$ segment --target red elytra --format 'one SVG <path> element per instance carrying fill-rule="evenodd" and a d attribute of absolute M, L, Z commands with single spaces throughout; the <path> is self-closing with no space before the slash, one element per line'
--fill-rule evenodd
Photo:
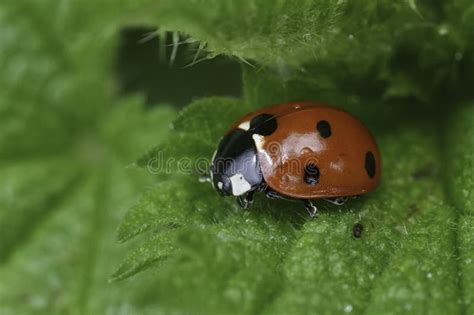
<path fill-rule="evenodd" d="M 266 184 L 276 191 L 287 196 L 299 198 L 316 198 L 360 195 L 368 192 L 377 187 L 380 181 L 380 153 L 373 137 L 361 121 L 345 111 L 333 107 L 307 102 L 303 103 L 289 103 L 265 108 L 249 114 L 237 121 L 232 127 L 235 128 L 263 113 L 271 115 L 277 119 L 277 129 L 271 135 L 257 135 L 253 137 L 256 143 L 259 161 Z M 319 183 L 309 186 L 304 180 L 305 166 L 310 163 L 315 164 L 319 170 Z M 374 161 L 368 161 L 372 156 Z M 320 127 L 318 131 L 318 122 Z"/>

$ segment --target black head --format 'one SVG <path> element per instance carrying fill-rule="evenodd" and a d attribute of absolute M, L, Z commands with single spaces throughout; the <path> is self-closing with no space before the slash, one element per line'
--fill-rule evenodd
<path fill-rule="evenodd" d="M 230 195 L 239 196 L 256 189 L 261 183 L 263 179 L 257 155 L 257 152 L 254 141 L 250 132 L 240 129 L 236 129 L 223 137 L 213 158 L 210 171 L 213 184 L 215 188 L 223 195 Z"/>

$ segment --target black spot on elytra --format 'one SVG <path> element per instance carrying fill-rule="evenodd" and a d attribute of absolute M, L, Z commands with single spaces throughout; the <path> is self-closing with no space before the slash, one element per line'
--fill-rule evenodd
<path fill-rule="evenodd" d="M 365 168 L 369 177 L 372 178 L 375 176 L 376 165 L 375 164 L 375 158 L 372 152 L 370 151 L 369 150 L 366 154 L 365 159 Z"/>
<path fill-rule="evenodd" d="M 318 167 L 314 164 L 312 163 L 308 163 L 305 168 L 304 181 L 309 185 L 315 185 L 319 182 L 320 174 Z"/>
<path fill-rule="evenodd" d="M 363 225 L 359 223 L 356 223 L 353 227 L 353 236 L 357 238 L 360 238 L 362 234 L 363 230 Z"/>
<path fill-rule="evenodd" d="M 331 127 L 328 121 L 324 120 L 322 120 L 317 123 L 316 128 L 322 138 L 326 138 L 330 137 L 332 133 L 331 128 Z"/>
<path fill-rule="evenodd" d="M 276 131 L 277 127 L 277 122 L 276 118 L 272 115 L 264 113 L 259 115 L 258 115 L 253 118 L 250 123 L 250 127 L 249 131 L 252 133 L 255 133 L 263 136 L 267 136 L 272 134 L 272 133 Z"/>

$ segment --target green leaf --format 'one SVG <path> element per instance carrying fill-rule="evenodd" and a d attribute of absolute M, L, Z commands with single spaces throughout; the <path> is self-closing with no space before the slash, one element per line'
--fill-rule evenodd
<path fill-rule="evenodd" d="M 298 7 L 285 2 L 272 3 L 271 10 L 264 1 L 245 1 L 238 5 L 205 1 L 179 8 L 174 3 L 163 1 L 157 14 L 164 26 L 189 32 L 206 43 L 211 54 L 222 53 L 258 61 L 259 69 L 244 66 L 244 103 L 238 107 L 247 110 L 281 102 L 314 99 L 340 106 L 360 117 L 372 130 L 382 150 L 384 172 L 382 185 L 376 192 L 339 208 L 320 203 L 321 216 L 310 222 L 300 205 L 279 201 L 268 201 L 258 196 L 253 210 L 240 212 L 232 200 L 223 202 L 208 185 L 197 184 L 196 174 L 183 174 L 179 162 L 170 168 L 173 179 L 155 186 L 126 216 L 119 230 L 119 239 L 149 240 L 122 263 L 121 276 L 129 276 L 138 271 L 150 277 L 144 289 L 148 294 L 139 293 L 138 303 L 157 305 L 166 313 L 181 312 L 232 314 L 270 314 L 399 313 L 460 314 L 472 310 L 472 229 L 470 225 L 471 200 L 472 168 L 472 112 L 463 103 L 472 96 L 473 47 L 466 39 L 474 33 L 468 18 L 472 4 L 467 2 L 449 3 L 437 6 L 411 2 L 372 2 L 323 4 L 317 1 L 302 2 Z M 145 167 L 161 153 L 168 158 L 190 158 L 191 162 L 210 157 L 226 127 L 242 114 L 226 100 L 210 99 L 191 104 L 176 123 L 171 137 L 138 162 Z M 241 232 L 252 226 L 258 226 L 252 233 L 266 249 L 253 250 L 253 238 Z M 170 233 L 177 236 L 161 252 L 159 238 Z M 358 240 L 351 235 L 355 223 L 364 225 L 362 237 Z M 216 102 L 229 109 L 228 115 L 222 115 Z M 154 246 L 140 262 L 140 251 Z M 277 243 L 267 248 L 267 238 Z M 271 230 L 258 231 L 265 226 L 272 226 Z M 161 259 L 159 264 L 148 264 L 156 259 Z M 271 257 L 272 248 L 280 253 Z M 230 249 L 225 241 L 236 244 Z M 219 258 L 223 251 L 230 257 Z M 262 227 L 261 217 L 267 219 Z"/>
<path fill-rule="evenodd" d="M 151 143 L 165 138 L 175 110 L 165 105 L 146 110 L 142 96 L 118 100 L 113 98 L 110 91 L 112 56 L 117 28 L 117 12 L 111 9 L 115 3 L 75 2 L 58 4 L 51 1 L 7 2 L 0 4 L 0 55 L 2 92 L 0 96 L 0 279 L 1 314 L 98 314 L 128 312 L 138 312 L 139 307 L 126 298 L 127 292 L 136 286 L 133 282 L 110 285 L 108 279 L 127 248 L 117 247 L 115 231 L 127 208 L 134 204 L 139 192 L 150 183 L 148 174 L 126 167 L 133 163 L 137 153 L 149 149 Z"/>
<path fill-rule="evenodd" d="M 454 257 L 454 229 L 455 213 L 451 207 L 442 204 L 442 195 L 433 174 L 421 179 L 413 175 L 427 167 L 439 167 L 432 157 L 437 155 L 434 136 L 427 138 L 423 133 L 407 126 L 401 126 L 396 132 L 396 136 L 379 137 L 384 165 L 383 186 L 360 203 L 350 205 L 340 214 L 328 213 L 311 222 L 306 224 L 286 261 L 284 269 L 287 280 L 284 291 L 275 300 L 267 314 L 274 314 L 281 310 L 293 314 L 304 313 L 308 308 L 322 314 L 349 312 L 374 314 L 387 313 L 400 314 L 408 311 L 416 313 L 453 313 L 458 312 L 455 262 Z M 352 238 L 352 226 L 359 222 L 365 227 L 361 239 Z M 428 299 L 432 299 L 429 305 L 424 302 Z M 444 228 L 432 229 L 433 225 Z"/>
<path fill-rule="evenodd" d="M 21 163 L 4 165 L 0 170 L 0 187 L 2 187 L 0 194 L 0 262 L 4 261 L 8 258 L 15 246 L 19 246 L 29 235 L 36 224 L 47 217 L 54 207 L 61 203 L 63 194 L 66 194 L 77 185 L 79 174 L 77 168 L 69 165 L 64 161 L 56 159 L 48 159 L 36 161 L 25 161 Z M 53 179 L 46 180 L 51 172 L 58 172 L 58 175 Z"/>
<path fill-rule="evenodd" d="M 116 274 L 117 279 L 129 276 L 144 269 L 159 268 L 145 287 L 140 290 L 137 299 L 138 303 L 153 305 L 158 301 L 164 313 L 175 312 L 219 313 L 230 314 L 238 312 L 257 312 L 278 288 L 277 266 L 287 251 L 295 232 L 294 226 L 290 225 L 292 214 L 283 212 L 281 206 L 273 210 L 254 212 L 241 212 L 233 201 L 215 196 L 209 187 L 189 178 L 178 178 L 159 185 L 153 193 L 147 194 L 137 207 L 131 213 L 135 220 L 137 213 L 154 225 L 154 229 L 148 228 L 147 233 L 153 235 L 146 243 L 130 253 L 129 257 L 121 265 Z M 130 217 L 124 221 L 119 231 L 131 230 L 135 234 L 143 234 L 140 223 L 129 225 Z M 172 219 L 180 225 L 169 225 L 169 210 L 163 207 L 169 207 L 175 212 Z M 267 200 L 257 199 L 256 206 L 260 209 L 264 209 L 263 205 L 269 205 Z M 151 209 L 152 203 L 156 210 L 150 213 L 141 207 L 142 204 Z M 169 206 L 164 199 L 171 190 Z M 180 217 L 185 217 L 183 221 L 176 220 Z M 160 226 L 164 219 L 166 224 Z"/>
<path fill-rule="evenodd" d="M 185 108 L 174 122 L 171 134 L 167 140 L 151 150 L 138 160 L 137 164 L 142 167 L 146 167 L 151 172 L 157 174 L 164 174 L 179 170 L 188 174 L 200 170 L 201 172 L 208 171 L 205 168 L 212 156 L 216 143 L 222 136 L 232 122 L 234 118 L 245 113 L 250 107 L 246 105 L 241 100 L 229 98 L 215 97 L 202 100 L 197 100 Z"/>
<path fill-rule="evenodd" d="M 191 246 L 177 238 L 173 246 L 176 252 L 173 256 L 165 249 L 167 260 L 163 261 L 163 254 L 157 241 L 154 251 L 144 256 L 140 267 L 155 268 L 146 262 L 161 258 L 151 297 L 164 301 L 169 312 L 199 307 L 205 313 L 232 313 L 234 303 L 249 306 L 248 312 L 259 310 L 268 313 L 300 314 L 311 310 L 319 313 L 354 312 L 381 313 L 390 304 L 390 312 L 396 314 L 405 312 L 456 313 L 462 310 L 459 296 L 464 293 L 458 282 L 457 234 L 456 227 L 457 213 L 446 200 L 440 178 L 443 166 L 439 157 L 437 136 L 428 132 L 435 128 L 431 122 L 419 124 L 404 123 L 389 133 L 380 132 L 379 141 L 384 159 L 384 181 L 380 189 L 359 201 L 352 202 L 340 209 L 321 204 L 323 211 L 318 218 L 301 226 L 306 220 L 302 205 L 258 199 L 253 209 L 248 212 L 239 210 L 231 199 L 227 204 L 207 185 L 199 184 L 194 176 L 187 176 L 160 184 L 143 199 L 127 216 L 121 226 L 119 236 L 124 239 L 144 233 L 158 236 L 171 228 L 180 231 L 182 240 L 193 239 Z M 213 246 L 226 248 L 224 244 L 213 245 L 212 240 L 221 238 L 223 233 L 229 233 L 226 239 L 234 240 L 241 247 L 231 251 L 237 257 L 252 255 L 250 242 L 256 237 L 272 239 L 281 253 L 279 258 L 261 265 L 241 263 L 240 258 L 229 267 L 215 266 L 206 278 L 197 263 L 190 264 L 188 260 L 215 259 L 216 255 L 206 251 Z M 275 286 L 271 292 L 260 289 L 248 295 L 236 292 L 235 301 L 216 303 L 212 300 L 196 297 L 181 287 L 176 293 L 169 287 L 182 272 L 182 267 L 189 271 L 185 277 L 190 283 L 225 288 L 219 299 L 228 299 L 224 292 L 236 290 L 232 285 L 235 275 L 249 271 Z M 279 226 L 285 221 L 288 228 L 274 228 L 263 233 L 256 230 L 241 240 L 240 235 L 250 226 L 262 224 L 257 219 L 264 215 L 268 224 Z M 360 222 L 365 228 L 361 239 L 352 238 L 352 227 Z M 143 249 L 138 249 L 122 266 L 130 265 L 133 274 L 137 269 L 132 266 Z M 199 233 L 190 227 L 197 226 L 202 229 L 204 223 L 206 240 L 199 241 Z M 264 273 L 269 267 L 282 277 Z M 173 302 L 172 294 L 178 294 L 182 303 Z M 218 212 L 227 214 L 223 219 L 213 219 Z M 192 129 L 180 132 L 193 137 Z M 210 132 L 200 125 L 196 132 Z M 193 248 L 192 254 L 186 255 L 187 247 Z M 154 245 L 153 239 L 144 249 Z M 429 304 L 424 303 L 428 298 L 434 300 Z M 259 257 L 267 252 L 262 248 Z M 203 138 L 196 146 L 207 141 Z M 265 240 L 258 243 L 265 247 Z M 241 224 L 241 217 L 247 218 Z"/>
<path fill-rule="evenodd" d="M 474 147 L 474 103 L 471 102 L 460 108 L 455 108 L 453 113 L 446 124 L 447 133 L 443 142 L 443 146 L 445 146 L 444 157 L 448 163 L 448 173 L 446 177 L 449 182 L 448 189 L 454 205 L 463 213 L 468 215 L 473 213 L 474 209 L 474 180 L 473 176 L 474 164 L 474 151 L 469 149 Z"/>
<path fill-rule="evenodd" d="M 406 57 L 419 54 L 420 58 L 416 68 L 411 68 L 412 61 L 399 64 L 402 73 L 413 72 L 420 68 L 433 72 L 438 76 L 448 71 L 455 52 L 466 56 L 467 37 L 474 35 L 474 29 L 471 18 L 474 7 L 469 0 L 432 4 L 423 2 L 403 1 L 359 1 L 355 3 L 348 1 L 333 1 L 307 0 L 296 3 L 280 0 L 249 0 L 225 2 L 214 0 L 191 2 L 183 0 L 165 0 L 156 4 L 156 8 L 149 16 L 166 29 L 183 31 L 202 41 L 208 49 L 208 53 L 196 54 L 198 60 L 206 60 L 218 54 L 232 55 L 256 67 L 261 63 L 281 70 L 282 76 L 296 69 L 289 65 L 299 65 L 316 60 L 336 66 L 339 71 L 351 68 L 360 73 L 372 71 L 377 76 L 388 76 L 382 67 L 390 62 L 390 58 L 400 52 L 396 47 L 401 46 L 406 48 Z"/>
<path fill-rule="evenodd" d="M 466 304 L 466 313 L 472 312 L 474 309 L 474 296 L 473 291 L 474 269 L 473 265 L 474 257 L 474 228 L 474 217 L 470 214 L 459 217 L 458 228 L 458 241 L 460 261 L 459 263 L 460 283 L 463 295 L 459 298 L 461 303 Z"/>
<path fill-rule="evenodd" d="M 209 209 L 206 205 L 210 200 L 203 200 L 199 197 L 208 190 L 204 186 L 199 184 L 195 179 L 182 179 L 182 177 L 166 181 L 159 184 L 146 194 L 142 199 L 132 210 L 128 212 L 118 231 L 118 236 L 120 241 L 125 241 L 139 234 L 152 230 L 160 228 L 173 229 L 187 224 L 191 224 L 197 220 L 206 222 L 210 222 L 217 219 L 217 216 L 221 215 L 221 211 Z M 189 202 L 194 199 L 194 203 Z M 181 212 L 176 210 L 181 208 Z"/>
<path fill-rule="evenodd" d="M 254 1 L 224 2 L 213 0 L 190 3 L 186 1 L 162 1 L 154 14 L 157 20 L 161 20 L 160 24 L 165 28 L 189 32 L 194 36 L 209 44 L 213 54 L 229 54 L 244 58 L 257 59 L 261 61 L 293 61 L 300 60 L 310 55 L 316 47 L 321 47 L 327 37 L 332 37 L 337 20 L 344 6 L 342 3 L 334 3 L 329 5 L 322 1 L 304 1 L 297 6 L 285 1 Z"/>
<path fill-rule="evenodd" d="M 474 214 L 474 179 L 473 175 L 474 169 L 474 154 L 472 149 L 474 146 L 474 103 L 470 102 L 464 106 L 456 109 L 446 124 L 447 131 L 443 144 L 446 148 L 444 157 L 448 164 L 446 177 L 447 183 L 446 187 L 448 194 L 450 200 L 458 212 L 457 254 L 459 257 L 460 286 L 464 295 L 460 299 L 466 306 L 466 313 L 472 313 L 474 309 L 474 221 L 473 212 Z"/>

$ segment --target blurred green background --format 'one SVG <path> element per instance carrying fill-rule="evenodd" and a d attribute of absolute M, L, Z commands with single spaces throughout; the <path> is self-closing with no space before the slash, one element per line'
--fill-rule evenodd
<path fill-rule="evenodd" d="M 455 0 L 439 2 L 415 0 L 389 1 L 250 0 L 240 1 L 130 0 L 110 1 L 67 0 L 24 1 L 5 0 L 0 3 L 0 314 L 444 314 L 474 314 L 474 166 L 474 5 L 471 0 Z M 321 215 L 311 222 L 300 205 L 257 197 L 252 211 L 241 211 L 231 198 L 220 198 L 209 185 L 199 184 L 197 176 L 180 174 L 177 160 L 184 157 L 192 161 L 211 156 L 217 142 L 230 123 L 246 112 L 275 103 L 313 99 L 340 106 L 360 117 L 374 133 L 382 153 L 384 172 L 382 185 L 375 193 L 337 208 L 320 202 Z M 145 165 L 160 154 L 171 160 L 169 173 L 151 175 Z M 364 225 L 361 239 L 351 236 L 354 224 Z"/>

